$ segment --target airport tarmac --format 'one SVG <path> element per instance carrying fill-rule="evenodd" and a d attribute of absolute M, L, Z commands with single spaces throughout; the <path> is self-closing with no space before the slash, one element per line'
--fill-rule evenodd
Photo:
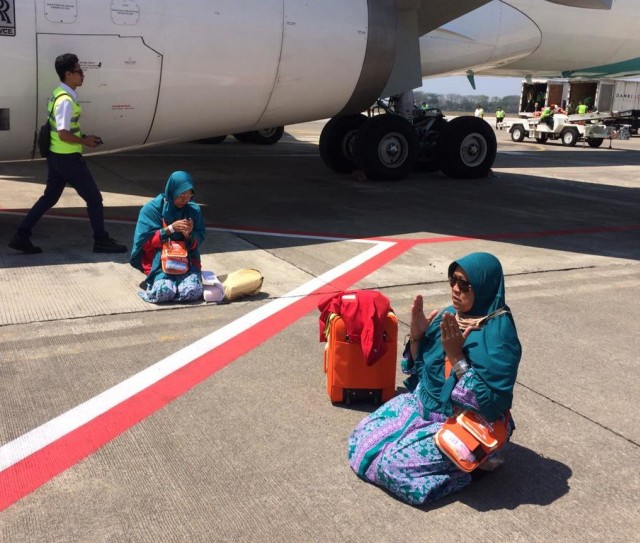
<path fill-rule="evenodd" d="M 330 172 L 320 160 L 317 146 L 322 121 L 290 126 L 280 144 L 266 147 L 242 144 L 230 137 L 220 145 L 187 143 L 86 158 L 103 194 L 110 235 L 130 245 L 139 208 L 162 190 L 171 171 L 183 169 L 192 173 L 209 230 L 203 249 L 203 267 L 221 274 L 243 267 L 258 268 L 266 278 L 260 296 L 223 305 L 199 303 L 153 306 L 136 296 L 142 275 L 128 264 L 128 255 L 92 254 L 91 232 L 82 200 L 68 187 L 57 206 L 37 225 L 33 240 L 45 252 L 24 256 L 6 247 L 23 214 L 42 193 L 46 170 L 44 162 L 0 163 L 0 509 L 1 542 L 394 542 L 398 541 L 557 542 L 638 542 L 640 523 L 640 418 L 634 409 L 640 390 L 637 355 L 640 333 L 640 137 L 612 142 L 612 149 L 510 141 L 507 131 L 498 131 L 498 155 L 491 178 L 455 181 L 436 173 L 417 173 L 402 182 L 374 183 Z M 412 298 L 420 292 L 431 309 L 448 304 L 447 266 L 455 257 L 486 250 L 501 258 L 506 277 L 507 301 L 513 311 L 523 349 L 512 412 L 517 426 L 503 466 L 456 495 L 417 509 L 358 479 L 346 462 L 347 437 L 373 405 L 332 406 L 325 390 L 317 304 L 325 294 L 353 288 L 376 289 L 388 296 L 400 320 L 399 339 L 405 337 Z"/>

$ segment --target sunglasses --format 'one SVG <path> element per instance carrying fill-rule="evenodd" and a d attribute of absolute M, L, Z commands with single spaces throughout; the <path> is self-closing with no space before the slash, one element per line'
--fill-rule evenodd
<path fill-rule="evenodd" d="M 185 200 L 190 200 L 194 195 L 194 193 L 190 191 L 186 191 L 186 192 L 179 194 L 176 198 L 176 199 Z"/>
<path fill-rule="evenodd" d="M 452 288 L 457 284 L 461 292 L 466 293 L 472 288 L 471 283 L 453 275 L 449 277 L 449 283 Z"/>

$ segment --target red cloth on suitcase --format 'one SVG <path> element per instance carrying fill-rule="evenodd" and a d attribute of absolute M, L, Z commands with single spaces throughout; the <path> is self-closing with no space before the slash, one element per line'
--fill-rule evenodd
<path fill-rule="evenodd" d="M 372 365 L 386 352 L 387 348 L 383 335 L 385 319 L 391 310 L 389 298 L 377 291 L 357 290 L 354 291 L 343 291 L 329 296 L 321 301 L 318 306 L 321 313 L 319 320 L 320 342 L 326 341 L 325 332 L 328 319 L 332 313 L 340 315 L 344 322 L 348 335 L 353 342 L 359 342 L 367 365 Z"/>

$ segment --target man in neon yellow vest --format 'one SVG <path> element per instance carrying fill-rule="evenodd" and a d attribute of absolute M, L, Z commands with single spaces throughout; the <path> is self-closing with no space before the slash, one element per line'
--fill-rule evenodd
<path fill-rule="evenodd" d="M 556 111 L 556 106 L 557 105 L 553 104 L 544 108 L 541 114 L 540 118 L 540 122 L 545 122 L 553 130 L 553 116 Z"/>
<path fill-rule="evenodd" d="M 503 109 L 499 106 L 498 106 L 496 110 L 496 129 L 502 130 L 505 116 L 505 113 Z"/>
<path fill-rule="evenodd" d="M 67 53 L 56 57 L 55 68 L 61 82 L 53 92 L 48 105 L 51 134 L 50 152 L 47 158 L 48 176 L 44 193 L 25 216 L 8 246 L 27 254 L 34 254 L 42 252 L 41 248 L 33 245 L 30 239 L 32 229 L 40 219 L 42 215 L 57 203 L 67 183 L 73 187 L 86 203 L 94 237 L 93 251 L 99 253 L 122 253 L 127 251 L 127 246 L 118 244 L 105 229 L 102 196 L 82 155 L 83 146 L 94 148 L 103 142 L 100 137 L 82 134 L 80 127 L 80 117 L 83 111 L 78 102 L 77 87 L 82 86 L 84 79 L 84 74 L 76 55 Z"/>
<path fill-rule="evenodd" d="M 579 104 L 576 109 L 576 113 L 579 114 L 586 114 L 588 110 L 588 106 L 586 105 L 581 101 L 580 100 Z"/>

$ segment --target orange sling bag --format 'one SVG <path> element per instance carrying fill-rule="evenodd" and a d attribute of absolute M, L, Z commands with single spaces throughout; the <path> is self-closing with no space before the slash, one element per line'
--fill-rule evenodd
<path fill-rule="evenodd" d="M 172 275 L 181 275 L 186 273 L 189 269 L 189 264 L 188 253 L 185 242 L 169 239 L 163 243 L 161 257 L 162 271 L 167 274 Z M 167 226 L 166 223 L 163 218 L 163 226 L 166 230 Z"/>
<path fill-rule="evenodd" d="M 458 468 L 466 472 L 471 472 L 486 461 L 489 455 L 499 450 L 507 441 L 510 413 L 507 409 L 502 420 L 490 422 L 480 415 L 467 409 L 455 416 L 447 418 L 443 426 L 435 435 L 435 443 L 442 452 L 453 461 Z M 447 357 L 445 361 L 445 378 L 448 378 L 451 371 L 451 364 Z"/>

